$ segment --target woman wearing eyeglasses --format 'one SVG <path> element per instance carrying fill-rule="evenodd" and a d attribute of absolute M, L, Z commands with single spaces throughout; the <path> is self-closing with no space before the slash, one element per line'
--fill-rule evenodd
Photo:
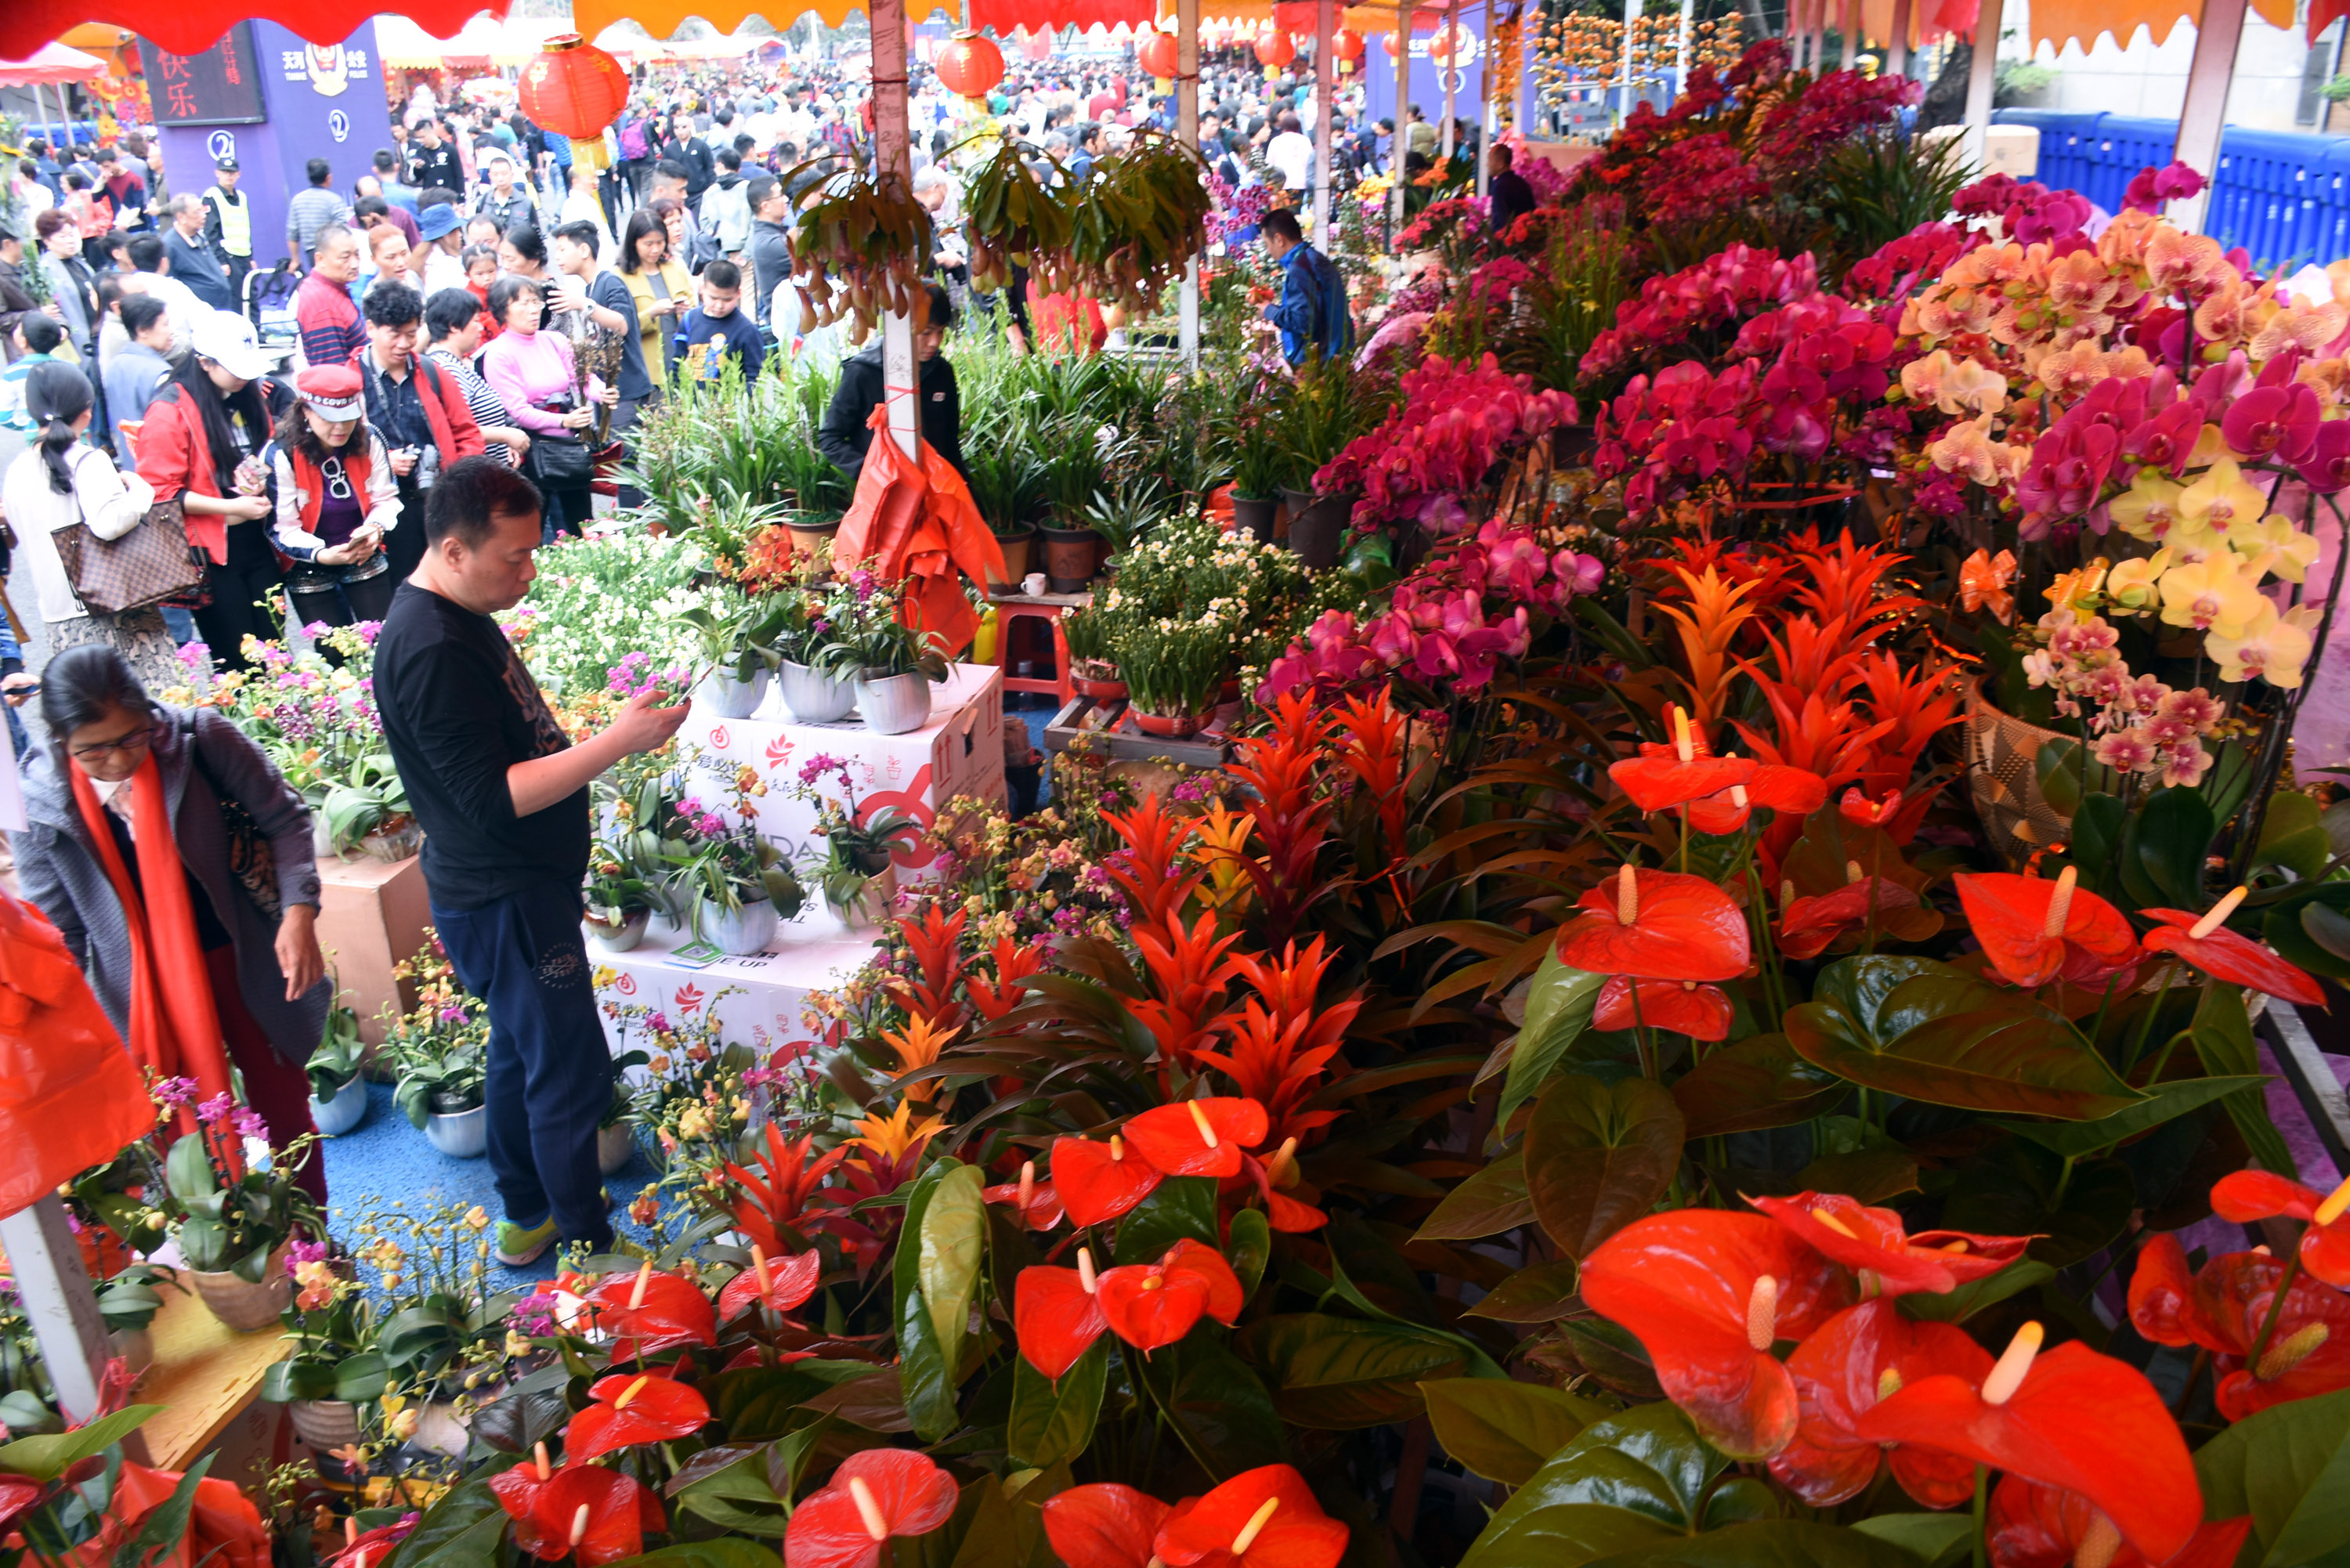
<path fill-rule="evenodd" d="M 323 1033 L 332 997 L 315 929 L 320 894 L 308 808 L 258 747 L 216 711 L 156 704 L 118 649 L 88 643 L 60 651 L 40 673 L 39 704 L 52 743 L 27 755 L 20 776 L 29 828 L 10 836 L 22 891 L 61 932 L 138 1065 L 195 1082 L 199 1100 L 227 1092 L 234 1067 L 275 1148 L 313 1130 L 305 1064 Z M 324 1162 L 313 1150 L 299 1175 L 300 1186 L 321 1204 L 327 1198 Z"/>

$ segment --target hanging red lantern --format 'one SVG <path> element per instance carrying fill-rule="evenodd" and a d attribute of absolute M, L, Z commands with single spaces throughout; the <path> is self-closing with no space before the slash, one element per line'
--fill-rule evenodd
<path fill-rule="evenodd" d="M 1333 35 L 1333 48 L 1336 58 L 1342 61 L 1358 60 L 1365 54 L 1366 47 L 1363 36 L 1350 29 L 1341 28 Z"/>
<path fill-rule="evenodd" d="M 1295 47 L 1288 34 L 1274 27 L 1259 36 L 1254 43 L 1254 53 L 1260 62 L 1269 67 L 1279 68 L 1291 63 L 1296 57 Z"/>
<path fill-rule="evenodd" d="M 1391 31 L 1383 37 L 1383 49 L 1391 59 L 1397 56 L 1399 47 L 1398 42 L 1399 35 Z"/>
<path fill-rule="evenodd" d="M 938 53 L 934 68 L 941 83 L 952 92 L 970 99 L 983 99 L 1006 75 L 1003 53 L 993 41 L 968 31 L 955 33 Z"/>
<path fill-rule="evenodd" d="M 1453 64 L 1456 51 L 1465 47 L 1464 31 L 1457 20 L 1449 23 L 1431 36 L 1429 47 L 1430 57 L 1440 66 L 1449 67 Z"/>
<path fill-rule="evenodd" d="M 1142 69 L 1155 78 L 1170 79 L 1175 77 L 1180 63 L 1178 39 L 1170 33 L 1154 30 L 1138 47 L 1138 59 Z"/>
<path fill-rule="evenodd" d="M 572 140 L 575 162 L 600 170 L 606 164 L 603 133 L 627 104 L 631 86 L 627 71 L 611 54 L 588 43 L 576 33 L 549 36 L 543 51 L 522 70 L 516 94 L 523 112 L 539 127 L 557 132 Z"/>

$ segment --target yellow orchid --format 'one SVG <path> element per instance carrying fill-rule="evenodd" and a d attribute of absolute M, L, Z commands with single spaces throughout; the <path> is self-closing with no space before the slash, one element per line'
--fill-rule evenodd
<path fill-rule="evenodd" d="M 2233 555 L 2223 552 L 2205 561 L 2174 566 L 2159 579 L 2165 625 L 2200 629 L 2232 638 L 2245 637 L 2263 610 L 2274 608 L 2257 590 L 2258 572 L 2246 573 Z"/>
<path fill-rule="evenodd" d="M 2159 471 L 2151 465 L 2140 468 L 2129 489 L 2108 503 L 2108 514 L 2119 527 L 2133 537 L 2151 542 L 2161 541 L 2179 522 L 2179 500 L 2186 487 L 2162 476 Z"/>
<path fill-rule="evenodd" d="M 2217 661 L 2220 680 L 2232 682 L 2258 677 L 2281 689 L 2297 689 L 2303 682 L 2304 668 L 2315 644 L 2312 632 L 2323 606 L 2302 606 L 2280 615 L 2271 602 L 2261 600 L 2262 613 L 2242 632 L 2228 637 L 2215 629 L 2205 640 L 2205 652 Z"/>
<path fill-rule="evenodd" d="M 2154 609 L 2159 599 L 2159 580 L 2172 564 L 2172 552 L 2166 547 L 2149 557 L 2126 559 L 2112 567 L 2106 577 L 2106 593 L 2113 610 L 2122 615 L 2133 615 Z"/>
<path fill-rule="evenodd" d="M 2282 580 L 2297 583 L 2303 581 L 2309 566 L 2316 561 L 2321 546 L 2314 535 L 2296 530 L 2290 520 L 2282 514 L 2272 514 L 2255 527 L 2240 527 L 2230 534 L 2227 544 L 2236 552 L 2246 556 L 2268 556 L 2267 569 Z"/>
<path fill-rule="evenodd" d="M 947 1129 L 943 1116 L 927 1116 L 919 1123 L 911 1123 L 912 1104 L 910 1100 L 900 1103 L 894 1113 L 885 1118 L 879 1111 L 870 1112 L 856 1124 L 859 1133 L 847 1141 L 896 1164 L 938 1134 Z"/>
<path fill-rule="evenodd" d="M 937 1031 L 927 1018 L 915 1014 L 903 1032 L 883 1031 L 881 1036 L 898 1056 L 900 1064 L 891 1072 L 892 1078 L 900 1078 L 910 1073 L 934 1064 L 944 1047 L 959 1031 L 959 1027 Z M 905 1086 L 908 1098 L 928 1104 L 938 1086 L 933 1080 Z"/>
<path fill-rule="evenodd" d="M 2243 480 L 2240 465 L 2231 458 L 2221 458 L 2180 494 L 2178 506 L 2181 521 L 2225 534 L 2233 526 L 2256 524 L 2266 509 L 2266 497 L 2259 488 Z"/>

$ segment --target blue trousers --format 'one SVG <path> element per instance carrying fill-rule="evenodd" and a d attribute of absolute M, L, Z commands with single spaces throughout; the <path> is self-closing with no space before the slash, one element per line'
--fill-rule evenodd
<path fill-rule="evenodd" d="M 507 1219 L 528 1229 L 554 1217 L 566 1241 L 587 1241 L 598 1251 L 608 1250 L 612 1237 L 602 1197 L 597 1149 L 597 1126 L 611 1104 L 614 1075 L 595 999 L 580 928 L 584 907 L 577 886 L 548 881 L 474 909 L 432 909 L 442 944 L 466 991 L 484 1000 L 491 1023 L 487 1059 L 487 1154 Z"/>

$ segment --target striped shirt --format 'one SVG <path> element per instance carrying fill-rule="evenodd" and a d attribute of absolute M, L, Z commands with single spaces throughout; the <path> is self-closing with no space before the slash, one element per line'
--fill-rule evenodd
<path fill-rule="evenodd" d="M 352 210 L 331 188 L 312 185 L 296 193 L 287 203 L 287 238 L 297 244 L 305 266 L 309 263 L 318 233 L 331 223 L 352 221 Z"/>
<path fill-rule="evenodd" d="M 477 424 L 485 428 L 494 426 L 513 427 L 514 420 L 498 394 L 477 374 L 469 362 L 444 348 L 429 348 L 427 357 L 453 379 L 464 396 L 470 410 Z M 514 467 L 516 463 L 510 445 L 501 441 L 489 441 L 485 447 L 485 452 Z"/>

